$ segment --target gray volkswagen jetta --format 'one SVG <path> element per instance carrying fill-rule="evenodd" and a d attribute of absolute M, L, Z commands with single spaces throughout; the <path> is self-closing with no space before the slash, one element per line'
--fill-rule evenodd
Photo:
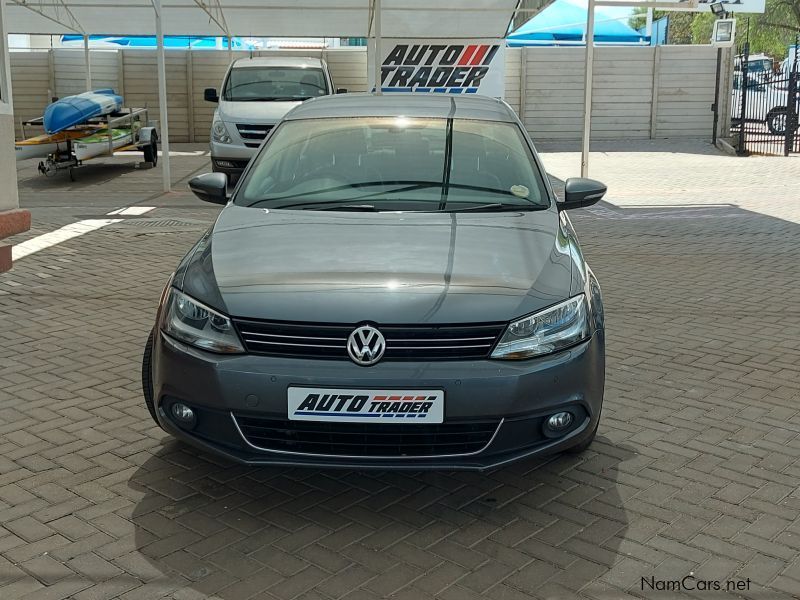
<path fill-rule="evenodd" d="M 587 448 L 597 432 L 604 391 L 604 320 L 599 284 L 583 257 L 566 210 L 594 204 L 606 193 L 603 184 L 585 179 L 568 179 L 563 202 L 557 200 L 529 138 L 509 105 L 491 98 L 435 95 L 350 95 L 315 98 L 293 109 L 271 133 L 230 196 L 224 174 L 206 174 L 191 180 L 190 187 L 202 200 L 225 205 L 215 223 L 182 260 L 163 292 L 155 326 L 144 351 L 143 384 L 146 404 L 156 423 L 176 437 L 200 448 L 246 464 L 360 468 L 487 469 L 535 455 Z"/>

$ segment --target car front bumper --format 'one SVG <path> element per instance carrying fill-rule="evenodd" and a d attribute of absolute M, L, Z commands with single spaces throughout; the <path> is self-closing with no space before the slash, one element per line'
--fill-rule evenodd
<path fill-rule="evenodd" d="M 590 339 L 570 349 L 552 355 L 523 361 L 439 361 L 425 362 L 385 361 L 369 368 L 342 361 L 290 359 L 250 355 L 216 355 L 192 348 L 162 334 L 157 335 L 153 353 L 153 389 L 159 423 L 172 435 L 202 449 L 247 465 L 274 465 L 324 467 L 396 469 L 463 469 L 482 470 L 497 467 L 522 458 L 559 452 L 581 443 L 594 432 L 600 417 L 604 385 L 604 332 L 598 329 Z M 242 420 L 262 419 L 290 424 L 287 418 L 287 389 L 291 386 L 362 389 L 444 389 L 444 424 L 497 423 L 487 443 L 475 452 L 411 456 L 350 456 L 280 450 L 253 446 L 242 432 Z M 543 425 L 548 415 L 565 410 L 574 413 L 574 424 L 562 434 L 554 437 Z M 191 407 L 198 417 L 192 427 L 179 424 L 168 408 L 176 400 Z M 402 423 L 388 426 L 403 429 Z"/>
<path fill-rule="evenodd" d="M 257 153 L 258 147 L 245 147 L 244 142 L 238 143 L 226 144 L 210 141 L 210 151 L 212 162 L 212 171 L 224 173 L 228 175 L 230 182 L 235 184 L 252 157 Z"/>

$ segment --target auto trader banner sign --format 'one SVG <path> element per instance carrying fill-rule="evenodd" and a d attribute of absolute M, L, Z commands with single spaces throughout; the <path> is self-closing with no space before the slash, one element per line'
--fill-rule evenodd
<path fill-rule="evenodd" d="M 503 40 L 459 40 L 391 39 L 383 38 L 381 42 L 381 91 L 386 92 L 445 93 L 452 94 L 478 94 L 502 98 L 505 90 L 505 68 L 504 45 Z M 370 46 L 369 71 L 370 76 L 369 89 L 375 89 L 374 49 Z"/>

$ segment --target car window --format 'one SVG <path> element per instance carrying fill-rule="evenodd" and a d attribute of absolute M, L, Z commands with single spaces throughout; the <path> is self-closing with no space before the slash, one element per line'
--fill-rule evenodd
<path fill-rule="evenodd" d="M 234 200 L 236 204 L 278 208 L 313 208 L 333 203 L 363 203 L 378 210 L 434 210 L 466 208 L 488 204 L 504 207 L 537 208 L 549 206 L 547 193 L 524 138 L 516 124 L 462 119 L 386 117 L 295 120 L 282 123 L 256 158 Z"/>
<path fill-rule="evenodd" d="M 265 101 L 288 100 L 302 100 L 328 94 L 327 83 L 322 69 L 311 68 L 260 66 L 262 67 L 236 67 L 231 70 L 223 88 L 222 99 L 228 101 Z"/>

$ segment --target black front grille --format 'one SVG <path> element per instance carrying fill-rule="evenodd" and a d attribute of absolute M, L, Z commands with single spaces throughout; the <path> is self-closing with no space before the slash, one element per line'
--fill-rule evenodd
<path fill-rule="evenodd" d="M 478 359 L 487 357 L 505 326 L 502 322 L 471 325 L 375 325 L 386 339 L 386 348 L 383 360 L 445 360 Z M 349 359 L 346 347 L 347 338 L 357 326 L 301 323 L 273 322 L 237 319 L 235 323 L 249 353 L 274 356 L 331 359 Z"/>
<path fill-rule="evenodd" d="M 273 127 L 273 125 L 238 124 L 236 126 L 239 134 L 247 147 L 258 147 Z"/>
<path fill-rule="evenodd" d="M 500 421 L 460 422 L 437 424 L 397 424 L 341 423 L 278 420 L 245 415 L 235 415 L 236 420 L 246 440 L 251 444 L 261 449 L 320 455 L 371 457 L 418 457 L 477 453 L 488 444 L 498 427 Z"/>

